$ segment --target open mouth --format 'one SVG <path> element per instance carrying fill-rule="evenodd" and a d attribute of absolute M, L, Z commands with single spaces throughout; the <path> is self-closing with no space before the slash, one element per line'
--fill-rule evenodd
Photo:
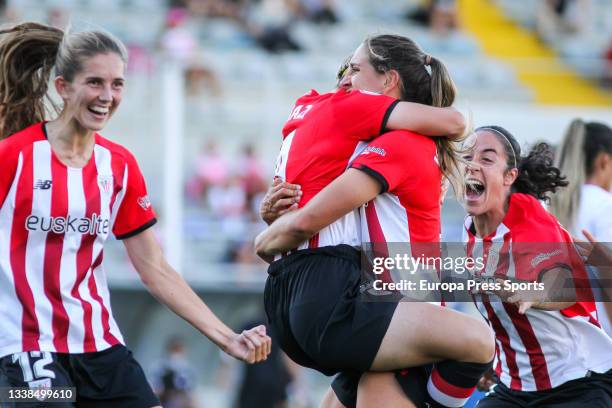
<path fill-rule="evenodd" d="M 92 107 L 88 107 L 88 111 L 95 115 L 97 117 L 101 119 L 106 118 L 109 113 L 109 108 L 104 108 L 96 106 L 90 106 Z"/>
<path fill-rule="evenodd" d="M 475 200 L 481 197 L 485 190 L 485 186 L 481 181 L 473 179 L 467 179 L 466 182 L 466 196 L 468 200 Z"/>

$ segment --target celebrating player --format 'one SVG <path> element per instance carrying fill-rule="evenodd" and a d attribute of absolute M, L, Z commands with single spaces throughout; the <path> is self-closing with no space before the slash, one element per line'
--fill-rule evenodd
<path fill-rule="evenodd" d="M 98 134 L 118 108 L 122 97 L 127 54 L 124 45 L 108 33 L 93 31 L 65 34 L 61 30 L 34 23 L 24 23 L 0 32 L 0 140 L 0 155 L 3 164 L 0 180 L 0 373 L 1 386 L 26 387 L 75 386 L 77 406 L 150 407 L 159 405 L 139 365 L 126 347 L 112 314 L 109 293 L 102 265 L 104 243 L 111 233 L 123 241 L 131 260 L 144 283 L 154 296 L 232 356 L 251 363 L 265 359 L 270 350 L 270 341 L 262 325 L 237 335 L 218 319 L 165 260 L 151 229 L 156 220 L 139 167 L 130 152 Z M 44 101 L 52 68 L 56 74 L 54 85 L 64 105 L 57 119 L 46 122 Z"/>
<path fill-rule="evenodd" d="M 281 346 L 296 362 L 328 374 L 344 371 L 334 383 L 334 392 L 345 406 L 355 406 L 358 379 L 363 371 L 390 370 L 448 359 L 436 367 L 437 390 L 430 393 L 434 401 L 455 388 L 470 393 L 493 357 L 493 340 L 486 325 L 471 317 L 427 303 L 362 302 L 358 299 L 361 281 L 359 248 L 363 241 L 385 245 L 389 242 L 438 243 L 440 232 L 441 171 L 451 177 L 457 165 L 455 152 L 447 140 L 436 141 L 410 132 L 388 132 L 354 152 L 357 138 L 365 139 L 382 128 L 377 117 L 350 114 L 358 109 L 362 112 L 390 97 L 437 106 L 451 106 L 455 93 L 454 85 L 441 62 L 422 52 L 411 40 L 399 36 L 381 35 L 366 40 L 354 53 L 340 91 L 321 102 L 317 95 L 308 95 L 300 99 L 284 130 L 286 137 L 279 157 L 278 176 L 301 187 L 303 208 L 281 217 L 255 240 L 258 252 L 268 258 L 294 248 L 300 249 L 271 264 L 265 295 L 266 309 L 272 325 L 278 333 Z M 389 115 L 387 126 L 398 112 L 396 107 Z M 350 139 L 352 151 L 341 154 Z M 331 392 L 326 400 L 335 399 Z M 330 183 L 331 175 L 339 177 Z M 349 169 L 339 176 L 348 164 Z"/>

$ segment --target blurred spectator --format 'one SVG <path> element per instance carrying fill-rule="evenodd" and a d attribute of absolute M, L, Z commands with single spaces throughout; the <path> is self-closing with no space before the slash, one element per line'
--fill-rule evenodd
<path fill-rule="evenodd" d="M 302 384 L 302 373 L 304 369 L 289 359 L 281 350 L 274 335 L 267 326 L 268 333 L 272 339 L 272 350 L 266 361 L 253 365 L 242 365 L 243 370 L 238 387 L 238 395 L 234 405 L 235 408 L 283 408 L 288 407 L 291 400 L 291 407 L 299 407 L 310 406 L 307 395 L 302 392 L 304 388 Z M 259 324 L 265 324 L 266 319 L 262 311 L 260 316 L 244 324 L 244 328 L 255 322 Z"/>
<path fill-rule="evenodd" d="M 611 41 L 605 53 L 604 58 L 604 69 L 603 73 L 602 82 L 603 86 L 608 88 L 612 88 L 612 41 Z"/>
<path fill-rule="evenodd" d="M 302 11 L 309 20 L 316 23 L 323 23 L 334 24 L 339 22 L 335 6 L 335 0 L 300 0 L 300 4 Z"/>
<path fill-rule="evenodd" d="M 169 57 L 173 59 L 184 63 L 190 60 L 196 53 L 198 45 L 195 35 L 187 28 L 186 23 L 188 18 L 188 14 L 186 10 L 182 8 L 170 8 L 167 13 L 164 30 L 160 39 L 160 46 L 163 52 Z"/>
<path fill-rule="evenodd" d="M 227 218 L 237 218 L 243 215 L 247 208 L 247 195 L 238 177 L 231 177 L 222 184 L 213 184 L 207 191 L 207 202 L 208 206 L 212 211 L 214 215 Z"/>
<path fill-rule="evenodd" d="M 153 373 L 153 388 L 159 397 L 162 404 L 165 408 L 195 408 L 192 395 L 195 382 L 196 371 L 189 360 L 183 340 L 178 337 L 171 337 L 166 344 L 165 354 L 162 360 L 158 362 Z"/>
<path fill-rule="evenodd" d="M 57 28 L 64 29 L 68 26 L 68 16 L 64 9 L 57 7 L 52 7 L 48 10 L 47 17 L 47 21 L 49 25 Z"/>
<path fill-rule="evenodd" d="M 561 40 L 565 37 L 584 33 L 590 26 L 589 21 L 590 5 L 590 0 L 540 0 L 539 5 L 537 19 L 537 29 L 540 36 L 545 42 L 555 43 Z"/>
<path fill-rule="evenodd" d="M 245 191 L 250 206 L 253 199 L 259 194 L 266 191 L 268 184 L 264 174 L 264 167 L 256 155 L 253 145 L 249 143 L 242 146 L 242 152 L 236 163 L 235 172 L 239 177 Z"/>
<path fill-rule="evenodd" d="M 457 17 L 455 0 L 428 0 L 416 8 L 405 15 L 409 20 L 420 25 L 428 27 L 435 33 L 445 35 L 457 28 Z"/>
<path fill-rule="evenodd" d="M 201 200 L 204 196 L 209 187 L 216 185 L 221 185 L 225 184 L 230 174 L 230 169 L 228 161 L 218 152 L 216 143 L 211 140 L 205 144 L 200 155 L 196 158 L 195 167 L 195 175 L 188 181 L 187 192 L 189 197 L 197 201 Z"/>

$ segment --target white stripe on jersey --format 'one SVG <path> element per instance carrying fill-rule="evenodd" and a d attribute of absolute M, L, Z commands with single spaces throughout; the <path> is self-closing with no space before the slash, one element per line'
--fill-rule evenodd
<path fill-rule="evenodd" d="M 34 295 L 34 302 L 35 312 L 38 322 L 40 336 L 39 341 L 40 346 L 50 351 L 56 351 L 53 342 L 52 318 L 53 310 L 52 305 L 45 293 L 45 251 L 40 251 L 40 248 L 46 248 L 47 232 L 40 231 L 29 231 L 26 251 L 25 266 L 27 281 Z M 51 169 L 51 147 L 46 140 L 33 143 L 33 182 L 35 183 L 39 180 L 52 180 Z M 32 214 L 50 219 L 53 186 L 49 189 L 34 188 L 32 196 Z"/>
<path fill-rule="evenodd" d="M 0 355 L 13 353 L 21 350 L 22 332 L 21 321 L 22 323 L 23 308 L 17 296 L 11 263 L 10 251 L 11 245 L 11 234 L 0 234 L 0 287 L 2 295 L 2 300 L 0 303 L 0 316 L 10 316 L 10 318 L 0 318 L 0 350 L 4 351 Z M 18 181 L 21 176 L 23 165 L 23 155 L 20 153 L 15 177 L 11 187 L 0 210 L 0 230 L 5 231 L 11 231 L 12 227 L 16 194 Z"/>
<path fill-rule="evenodd" d="M 69 317 L 68 342 L 68 346 L 71 352 L 80 353 L 84 352 L 85 327 L 83 323 L 84 319 L 84 310 L 81 301 L 77 298 L 70 295 L 77 278 L 77 253 L 82 241 L 83 235 L 79 234 L 65 234 L 61 260 L 61 266 L 60 283 L 62 290 L 63 304 Z M 82 169 L 67 168 L 67 175 L 68 201 L 68 213 L 75 217 L 85 217 L 86 213 L 86 199 L 83 184 Z M 81 297 L 86 301 L 86 298 Z"/>

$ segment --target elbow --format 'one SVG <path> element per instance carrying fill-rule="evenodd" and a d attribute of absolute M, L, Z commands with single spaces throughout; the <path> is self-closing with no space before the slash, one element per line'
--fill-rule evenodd
<path fill-rule="evenodd" d="M 314 225 L 315 221 L 313 216 L 306 213 L 302 213 L 301 215 L 295 218 L 289 227 L 289 233 L 295 240 L 299 241 L 303 241 L 309 239 L 318 232 L 318 228 Z"/>

